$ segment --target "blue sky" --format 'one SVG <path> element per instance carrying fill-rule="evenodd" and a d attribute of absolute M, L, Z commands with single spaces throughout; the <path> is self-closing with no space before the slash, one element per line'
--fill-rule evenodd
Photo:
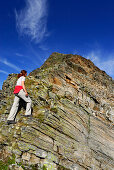
<path fill-rule="evenodd" d="M 0 2 L 0 90 L 2 87 L 3 81 L 7 79 L 8 74 L 15 73 L 19 73 L 21 69 L 25 69 L 29 73 L 42 65 L 52 52 L 58 52 L 68 54 L 78 54 L 84 57 L 91 59 L 100 69 L 105 70 L 107 74 L 114 78 L 114 0 L 49 0 L 5 0 Z"/>

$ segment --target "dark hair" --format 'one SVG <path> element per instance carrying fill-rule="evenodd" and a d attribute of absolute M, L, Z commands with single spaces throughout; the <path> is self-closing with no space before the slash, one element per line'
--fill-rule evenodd
<path fill-rule="evenodd" d="M 21 70 L 21 72 L 16 76 L 19 78 L 22 76 L 26 76 L 24 75 L 28 72 L 25 70 Z"/>

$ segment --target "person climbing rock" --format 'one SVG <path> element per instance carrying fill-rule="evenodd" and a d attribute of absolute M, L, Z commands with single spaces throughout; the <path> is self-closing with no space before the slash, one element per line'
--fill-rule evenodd
<path fill-rule="evenodd" d="M 7 123 L 8 125 L 10 124 L 14 124 L 16 123 L 15 118 L 18 110 L 20 98 L 24 100 L 25 101 L 27 105 L 26 106 L 26 111 L 24 116 L 28 117 L 32 117 L 31 108 L 32 103 L 31 99 L 28 94 L 26 89 L 25 86 L 24 81 L 25 83 L 25 78 L 27 75 L 27 71 L 25 70 L 21 70 L 21 71 L 18 75 L 18 79 L 14 90 L 14 94 L 15 96 L 13 104 L 11 108 L 10 113 L 7 119 Z"/>

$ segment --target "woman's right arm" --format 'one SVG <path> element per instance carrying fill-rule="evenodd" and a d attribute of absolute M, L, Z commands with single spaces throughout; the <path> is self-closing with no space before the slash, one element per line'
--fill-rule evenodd
<path fill-rule="evenodd" d="M 23 80 L 22 82 L 22 86 L 26 94 L 26 96 L 28 96 L 27 89 L 26 91 L 25 85 Z"/>

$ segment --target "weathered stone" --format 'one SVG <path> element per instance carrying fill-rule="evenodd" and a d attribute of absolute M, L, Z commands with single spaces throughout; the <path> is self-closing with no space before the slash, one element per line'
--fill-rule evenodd
<path fill-rule="evenodd" d="M 56 163 L 57 165 L 59 162 L 59 161 L 58 157 L 50 152 L 48 152 L 48 154 L 46 158 L 49 160 L 50 160 Z"/>
<path fill-rule="evenodd" d="M 29 159 L 29 164 L 33 165 L 36 164 L 40 163 L 40 158 L 39 158 L 32 154 L 30 160 Z"/>
<path fill-rule="evenodd" d="M 38 148 L 28 143 L 22 141 L 18 141 L 18 146 L 21 151 L 27 151 L 31 149 L 32 150 L 36 150 Z"/>
<path fill-rule="evenodd" d="M 49 97 L 53 99 L 57 98 L 56 97 L 55 93 L 49 92 Z"/>
<path fill-rule="evenodd" d="M 2 92 L 0 89 L 0 159 L 11 167 L 9 169 L 20 169 L 17 164 L 26 169 L 38 168 L 51 169 L 49 170 L 64 169 L 78 170 L 91 169 L 96 170 L 107 169 L 111 170 L 114 169 L 114 133 L 113 129 L 114 115 L 114 99 L 113 91 L 114 81 L 103 71 L 98 68 L 90 61 L 78 55 L 69 55 L 57 53 L 53 53 L 46 61 L 41 68 L 35 70 L 27 77 L 25 82 L 26 84 L 27 90 L 32 100 L 33 112 L 33 118 L 24 118 L 25 110 L 25 105 L 23 101 L 17 115 L 17 125 L 7 125 L 6 122 L 14 98 L 13 91 L 17 78 L 16 74 L 10 74 L 4 83 Z M 11 165 L 7 164 L 9 161 Z"/>
<path fill-rule="evenodd" d="M 22 170 L 24 169 L 20 166 L 18 170 Z"/>
<path fill-rule="evenodd" d="M 22 158 L 23 160 L 30 161 L 30 159 L 31 155 L 29 153 L 25 152 L 24 154 L 23 152 Z"/>
<path fill-rule="evenodd" d="M 57 165 L 53 162 L 47 159 L 43 159 L 45 160 L 41 160 L 41 167 L 43 167 L 49 170 L 57 170 Z"/>
<path fill-rule="evenodd" d="M 35 151 L 35 155 L 42 158 L 46 158 L 47 154 L 47 152 L 41 149 L 36 149 Z"/>
<path fill-rule="evenodd" d="M 12 152 L 17 155 L 21 155 L 23 153 L 18 149 L 13 149 Z"/>

